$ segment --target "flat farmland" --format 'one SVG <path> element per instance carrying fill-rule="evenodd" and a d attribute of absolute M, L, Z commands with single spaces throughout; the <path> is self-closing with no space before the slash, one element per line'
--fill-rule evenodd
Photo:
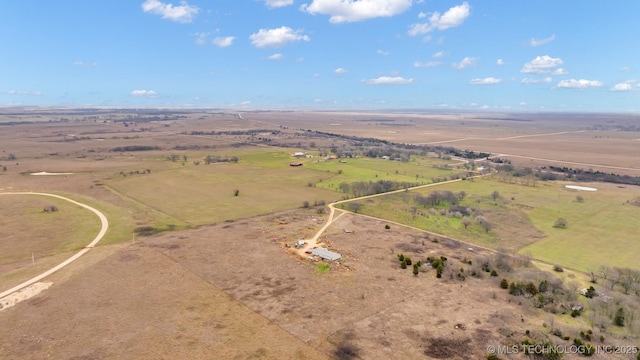
<path fill-rule="evenodd" d="M 597 170 L 637 176 L 640 172 L 640 131 L 624 131 L 624 129 L 636 129 L 639 117 L 632 115 L 608 114 L 512 114 L 497 113 L 477 114 L 466 113 L 437 115 L 416 113 L 293 113 L 289 114 L 255 113 L 247 114 L 245 118 L 274 122 L 287 126 L 364 137 L 372 137 L 402 143 L 438 145 L 488 152 L 495 156 L 499 154 L 509 154 L 501 156 L 521 166 L 535 166 L 554 165 Z"/>
<path fill-rule="evenodd" d="M 293 161 L 288 152 L 280 151 L 248 151 L 239 153 L 239 163 L 219 163 L 195 166 L 177 166 L 170 170 L 118 178 L 108 182 L 108 186 L 124 196 L 176 219 L 176 227 L 182 224 L 201 225 L 249 217 L 303 206 L 304 201 L 313 202 L 317 200 L 331 201 L 336 195 L 334 191 L 309 186 L 309 183 L 314 183 L 328 176 L 324 173 L 300 167 L 289 167 L 289 162 Z M 239 190 L 239 196 L 234 196 L 235 189 Z"/>
<path fill-rule="evenodd" d="M 339 161 L 337 159 L 331 160 L 322 159 L 305 161 L 305 168 L 316 170 L 320 173 L 325 172 L 332 174 L 330 179 L 318 182 L 315 186 L 338 191 L 342 182 L 349 183 L 353 182 L 386 180 L 416 184 L 424 184 L 431 183 L 436 178 L 446 178 L 454 174 L 462 174 L 466 172 L 453 169 L 453 164 L 459 163 L 454 161 L 447 161 L 435 158 L 415 157 L 408 162 L 403 162 L 383 159 L 361 158 L 344 159 Z"/>
<path fill-rule="evenodd" d="M 623 329 L 612 325 L 613 304 L 606 309 L 600 300 L 610 295 L 631 314 L 638 307 L 634 288 L 624 295 L 622 285 L 599 279 L 595 286 L 602 298 L 584 299 L 576 293 L 580 286 L 590 286 L 585 272 L 603 265 L 636 269 L 640 189 L 634 186 L 592 183 L 597 192 L 578 192 L 564 188 L 565 182 L 548 182 L 509 174 L 454 182 L 385 196 L 353 200 L 361 204 L 357 214 L 338 212 L 336 221 L 319 237 L 320 244 L 342 254 L 341 260 L 327 265 L 302 259 L 290 250 L 298 239 L 311 239 L 327 220 L 328 207 L 317 204 L 354 196 L 341 190 L 341 184 L 382 180 L 426 184 L 468 173 L 484 165 L 480 158 L 474 164 L 440 151 L 422 153 L 411 144 L 429 144 L 502 154 L 516 165 L 583 167 L 633 175 L 638 167 L 636 117 L 624 115 L 456 113 L 290 112 L 220 112 L 213 110 L 88 110 L 66 115 L 57 110 L 0 118 L 0 191 L 39 191 L 64 195 L 102 210 L 109 219 L 110 229 L 101 244 L 68 267 L 45 279 L 54 284 L 46 291 L 0 312 L 0 358 L 165 358 L 294 359 L 485 358 L 488 344 L 520 344 L 527 333 L 532 339 L 566 345 L 572 343 L 549 334 L 552 322 L 566 335 L 578 339 L 580 331 L 593 330 L 595 340 L 603 333 L 605 344 L 636 344 L 640 323 L 632 317 Z M 4 263 L 0 284 L 3 290 L 60 262 L 94 236 L 90 213 L 52 219 L 69 212 L 42 213 L 43 202 L 0 196 L 0 221 L 10 242 L 0 244 L 21 259 Z M 464 192 L 460 204 L 475 211 L 466 228 L 461 217 L 446 215 L 447 205 L 424 206 L 416 202 L 415 195 L 427 196 L 434 190 Z M 554 287 L 548 303 L 531 306 L 534 298 L 512 296 L 498 286 L 502 278 L 515 283 L 549 281 Z M 425 263 L 428 257 L 448 257 L 443 278 L 436 278 L 436 270 L 424 266 L 417 276 L 399 266 L 399 252 Z M 551 265 L 521 266 L 526 256 L 568 268 L 562 273 L 536 273 L 536 266 L 551 270 Z M 47 248 L 32 266 L 28 241 L 38 241 Z M 577 302 L 587 305 L 584 315 L 574 318 L 565 311 Z M 160 234 L 133 237 L 137 229 L 153 227 Z M 516 270 L 499 267 L 499 256 L 506 256 Z M 400 154 L 407 162 L 381 159 L 382 154 Z M 64 247 L 59 241 L 72 235 L 84 238 Z M 483 215 L 492 226 L 487 232 L 475 216 Z M 552 226 L 560 216 L 569 224 L 564 230 Z M 51 176 L 29 175 L 41 171 L 70 174 Z M 290 154 L 303 151 L 312 157 L 296 159 Z M 483 265 L 488 264 L 500 275 L 490 276 Z M 329 155 L 350 154 L 330 161 Z M 341 203 L 344 210 L 353 210 L 349 203 Z M 370 159 L 365 150 L 380 154 Z"/>

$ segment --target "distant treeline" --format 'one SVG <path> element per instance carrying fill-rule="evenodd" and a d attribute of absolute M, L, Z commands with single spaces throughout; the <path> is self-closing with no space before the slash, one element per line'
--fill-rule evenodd
<path fill-rule="evenodd" d="M 636 185 L 640 185 L 640 177 L 637 176 L 621 175 L 613 173 L 607 173 L 599 171 L 577 169 L 573 169 L 568 167 L 563 167 L 549 166 L 548 169 L 554 172 L 565 174 L 566 178 L 580 181 L 591 182 L 607 182 L 621 184 Z"/>
<path fill-rule="evenodd" d="M 476 152 L 469 150 L 462 150 L 451 147 L 426 145 L 421 145 L 398 143 L 391 142 L 386 140 L 371 138 L 366 138 L 355 136 L 344 135 L 318 131 L 306 130 L 321 136 L 338 138 L 352 141 L 356 143 L 356 146 L 388 146 L 384 151 L 398 151 L 398 149 L 411 150 L 423 154 L 430 152 L 451 156 L 455 156 L 470 159 L 476 159 L 487 158 L 492 154 L 481 152 Z M 366 151 L 370 154 L 376 153 L 375 157 L 379 157 L 380 151 L 376 152 L 373 148 Z M 373 157 L 365 153 L 364 156 Z M 387 156 L 393 156 L 384 154 Z"/>
<path fill-rule="evenodd" d="M 370 181 L 368 182 L 363 181 L 350 183 L 342 182 L 339 186 L 341 191 L 352 194 L 356 197 L 378 194 L 396 190 L 405 189 L 420 185 L 419 183 L 401 182 L 386 180 L 379 180 L 375 182 Z"/>
<path fill-rule="evenodd" d="M 282 132 L 278 130 L 264 129 L 251 129 L 249 130 L 243 130 L 221 131 L 199 131 L 183 132 L 183 134 L 188 135 L 197 135 L 201 136 L 205 135 L 209 136 L 216 135 L 253 135 L 263 133 L 268 133 L 272 135 L 277 135 Z"/>
<path fill-rule="evenodd" d="M 150 146 L 134 145 L 132 146 L 125 146 L 113 148 L 111 151 L 116 152 L 126 152 L 143 151 L 160 150 L 161 148 L 157 146 Z"/>

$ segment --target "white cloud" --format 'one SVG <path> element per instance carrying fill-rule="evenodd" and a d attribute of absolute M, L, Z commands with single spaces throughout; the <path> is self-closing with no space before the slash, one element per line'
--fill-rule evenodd
<path fill-rule="evenodd" d="M 217 37 L 211 41 L 213 44 L 219 47 L 227 47 L 233 44 L 234 39 L 236 38 L 233 36 L 229 36 L 225 37 Z"/>
<path fill-rule="evenodd" d="M 483 109 L 488 109 L 491 108 L 487 105 L 484 105 L 480 108 Z"/>
<path fill-rule="evenodd" d="M 40 91 L 19 90 L 18 90 L 10 90 L 6 93 L 13 95 L 22 95 L 37 96 L 41 96 L 43 93 Z"/>
<path fill-rule="evenodd" d="M 634 88 L 633 87 L 631 84 L 627 83 L 618 83 L 611 88 L 610 91 L 622 92 L 623 91 L 630 91 Z"/>
<path fill-rule="evenodd" d="M 466 68 L 473 67 L 477 64 L 477 58 L 469 57 L 465 57 L 461 62 L 457 63 L 453 63 L 450 65 L 456 69 L 461 70 Z"/>
<path fill-rule="evenodd" d="M 525 106 L 528 104 L 525 102 L 520 102 L 520 106 Z"/>
<path fill-rule="evenodd" d="M 531 61 L 525 64 L 521 70 L 522 73 L 534 73 L 541 74 L 550 72 L 555 68 L 563 64 L 562 59 L 558 58 L 552 58 L 547 55 L 542 56 L 538 56 Z"/>
<path fill-rule="evenodd" d="M 433 58 L 441 58 L 447 55 L 448 53 L 446 51 L 440 50 L 442 51 L 439 51 L 432 55 Z"/>
<path fill-rule="evenodd" d="M 291 42 L 298 41 L 310 41 L 309 36 L 300 34 L 301 30 L 294 30 L 285 26 L 279 28 L 269 29 L 261 29 L 256 33 L 253 34 L 249 37 L 253 45 L 259 48 L 268 47 L 278 48 L 286 45 Z"/>
<path fill-rule="evenodd" d="M 423 19 L 427 17 L 428 15 L 427 13 L 421 12 L 418 14 L 418 18 L 421 19 Z"/>
<path fill-rule="evenodd" d="M 279 60 L 283 58 L 283 54 L 279 53 L 277 53 L 270 55 L 268 58 L 268 59 L 273 60 Z"/>
<path fill-rule="evenodd" d="M 554 70 L 552 74 L 555 75 L 566 75 L 570 73 L 565 69 L 563 68 L 557 68 L 559 69 Z"/>
<path fill-rule="evenodd" d="M 506 64 L 504 60 L 502 59 L 497 59 L 496 61 L 496 65 L 500 65 L 498 66 L 504 65 Z"/>
<path fill-rule="evenodd" d="M 436 29 L 443 30 L 461 25 L 470 15 L 470 8 L 469 3 L 465 2 L 462 4 L 451 8 L 441 15 L 439 12 L 435 12 L 429 16 L 428 22 L 422 23 L 412 24 L 408 32 L 409 36 L 414 36 L 430 32 Z"/>
<path fill-rule="evenodd" d="M 526 84 L 545 83 L 550 83 L 554 80 L 550 77 L 544 77 L 546 78 L 539 79 L 525 78 L 521 80 L 521 83 Z"/>
<path fill-rule="evenodd" d="M 413 63 L 414 67 L 422 67 L 426 68 L 429 67 L 433 67 L 441 65 L 442 63 L 438 61 L 434 61 L 422 62 L 417 61 Z"/>
<path fill-rule="evenodd" d="M 363 82 L 370 85 L 374 85 L 395 84 L 403 85 L 406 84 L 411 84 L 415 82 L 416 81 L 412 78 L 406 79 L 402 77 L 390 77 L 382 76 L 377 78 L 364 80 Z"/>
<path fill-rule="evenodd" d="M 295 2 L 292 0 L 265 0 L 265 5 L 270 8 L 276 8 L 288 6 L 293 4 Z"/>
<path fill-rule="evenodd" d="M 196 42 L 197 45 L 204 45 L 207 41 L 207 37 L 211 34 L 207 32 L 198 32 L 200 33 L 196 33 L 192 34 L 196 37 L 195 43 Z"/>
<path fill-rule="evenodd" d="M 145 96 L 146 97 L 157 97 L 157 92 L 153 90 L 134 90 L 129 94 L 132 96 L 141 97 Z"/>
<path fill-rule="evenodd" d="M 602 82 L 595 80 L 590 80 L 582 79 L 578 80 L 574 79 L 564 80 L 560 81 L 557 85 L 558 88 L 575 88 L 579 89 L 591 87 L 600 87 L 604 85 Z"/>
<path fill-rule="evenodd" d="M 626 66 L 624 66 L 620 68 L 619 71 L 622 72 L 626 72 L 630 71 L 630 67 Z"/>
<path fill-rule="evenodd" d="M 377 54 L 387 56 L 385 55 L 389 55 L 389 52 L 387 51 L 381 50 L 377 50 Z"/>
<path fill-rule="evenodd" d="M 94 67 L 98 65 L 97 62 L 92 62 L 88 63 L 83 61 L 74 61 L 73 64 L 74 66 L 89 67 Z"/>
<path fill-rule="evenodd" d="M 541 46 L 551 42 L 554 40 L 555 40 L 555 35 L 551 35 L 551 36 L 547 38 L 539 39 L 531 38 L 528 43 L 530 46 L 535 47 Z"/>
<path fill-rule="evenodd" d="M 486 77 L 488 78 L 476 78 L 469 81 L 469 84 L 478 85 L 489 85 L 498 84 L 502 82 L 502 79 L 490 77 Z"/>
<path fill-rule="evenodd" d="M 334 73 L 339 74 L 343 74 L 347 72 L 347 70 L 343 68 L 338 68 L 334 70 Z"/>
<path fill-rule="evenodd" d="M 311 4 L 305 4 L 301 5 L 300 10 L 313 15 L 318 14 L 323 14 L 330 15 L 330 23 L 354 22 L 379 17 L 390 17 L 402 13 L 411 7 L 413 0 L 313 0 Z"/>
<path fill-rule="evenodd" d="M 199 11 L 198 7 L 189 5 L 186 1 L 181 1 L 180 5 L 176 6 L 172 4 L 162 2 L 158 0 L 147 0 L 141 5 L 144 12 L 160 15 L 164 19 L 182 23 L 190 23 Z"/>

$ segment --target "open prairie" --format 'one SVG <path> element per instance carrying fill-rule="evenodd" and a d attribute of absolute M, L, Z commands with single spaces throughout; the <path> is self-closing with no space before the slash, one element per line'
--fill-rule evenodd
<path fill-rule="evenodd" d="M 329 112 L 321 113 L 309 112 L 288 114 L 276 113 L 251 113 L 243 116 L 248 119 L 298 128 L 317 130 L 363 137 L 372 137 L 402 143 L 440 145 L 486 152 L 509 159 L 522 166 L 534 166 L 555 165 L 579 168 L 591 168 L 603 171 L 639 176 L 640 172 L 640 135 L 637 115 L 609 114 L 557 114 L 461 113 L 455 114 L 397 113 L 351 113 Z"/>
<path fill-rule="evenodd" d="M 640 252 L 637 243 L 640 192 L 635 185 L 588 183 L 596 192 L 578 192 L 563 187 L 570 182 L 534 180 L 530 175 L 506 175 L 484 156 L 467 158 L 447 148 L 485 152 L 518 166 L 537 167 L 562 166 L 635 176 L 640 176 L 637 118 L 625 115 L 543 114 L 482 114 L 258 112 L 229 113 L 203 110 L 41 110 L 36 111 L 6 110 L 0 114 L 0 192 L 32 191 L 59 194 L 101 209 L 109 220 L 109 232 L 97 247 L 46 280 L 54 284 L 46 291 L 1 312 L 0 356 L 4 358 L 176 358 L 291 359 L 486 358 L 488 345 L 516 345 L 525 340 L 566 346 L 588 329 L 606 345 L 637 345 L 640 322 L 635 316 L 640 290 L 632 279 Z M 88 243 L 99 229 L 99 220 L 82 209 L 31 195 L 0 195 L 0 290 L 5 290 L 51 268 Z M 331 202 L 344 199 L 336 219 L 319 238 L 322 244 L 342 254 L 341 260 L 327 264 L 299 258 L 289 250 L 297 240 L 313 238 L 329 218 Z M 457 211 L 477 207 L 469 224 L 443 204 L 427 206 L 416 203 L 415 195 L 427 196 L 435 190 L 463 193 Z M 441 256 L 448 259 L 442 277 L 436 277 L 437 267 L 422 266 L 415 276 L 398 261 L 401 253 L 425 264 Z M 522 291 L 529 281 L 537 291 L 516 296 L 500 286 L 503 279 Z M 581 289 L 593 285 L 606 302 L 576 296 Z M 617 306 L 629 314 L 625 327 L 612 326 Z M 356 199 L 361 195 L 399 189 L 395 195 Z M 587 306 L 583 316 L 568 315 L 577 303 Z M 598 269 L 598 283 L 590 283 L 588 273 Z M 563 228 L 553 227 L 560 216 L 568 222 Z M 550 264 L 556 264 L 563 272 L 550 272 Z M 418 144 L 438 146 L 427 151 Z M 53 204 L 59 211 L 42 211 Z M 492 225 L 485 228 L 478 215 Z M 522 353 L 508 358 L 526 359 Z"/>
<path fill-rule="evenodd" d="M 566 183 L 558 182 L 548 183 L 538 182 L 535 186 L 507 183 L 488 178 L 440 185 L 421 190 L 410 191 L 363 201 L 360 213 L 398 222 L 494 249 L 501 248 L 530 255 L 537 259 L 585 271 L 612 265 L 640 269 L 637 257 L 638 235 L 640 231 L 640 225 L 636 219 L 640 218 L 640 207 L 631 204 L 640 196 L 639 187 L 622 187 L 601 183 L 586 185 L 597 186 L 597 191 L 590 192 L 573 190 L 565 187 Z M 452 204 L 422 205 L 416 202 L 415 195 L 426 195 L 436 191 L 466 192 L 465 198 L 457 204 L 461 207 L 474 210 L 469 218 L 483 216 L 492 226 L 488 232 L 475 220 L 466 226 L 462 225 L 464 217 L 441 213 Z M 564 228 L 553 227 L 558 218 L 563 218 L 568 222 Z M 494 192 L 498 192 L 496 198 L 491 197 Z"/>

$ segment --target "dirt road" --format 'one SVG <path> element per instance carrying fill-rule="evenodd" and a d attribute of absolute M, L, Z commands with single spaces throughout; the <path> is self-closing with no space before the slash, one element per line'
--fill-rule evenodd
<path fill-rule="evenodd" d="M 101 229 L 97 236 L 85 247 L 73 256 L 51 269 L 37 276 L 14 287 L 1 293 L 0 294 L 0 299 L 35 283 L 63 268 L 71 263 L 90 250 L 103 238 L 107 231 L 109 226 L 108 221 L 105 215 L 97 209 L 71 199 L 58 195 L 45 193 L 27 192 L 3 192 L 5 193 L 0 193 L 0 195 L 33 195 L 53 197 L 64 200 L 87 209 L 96 214 L 101 219 Z"/>

